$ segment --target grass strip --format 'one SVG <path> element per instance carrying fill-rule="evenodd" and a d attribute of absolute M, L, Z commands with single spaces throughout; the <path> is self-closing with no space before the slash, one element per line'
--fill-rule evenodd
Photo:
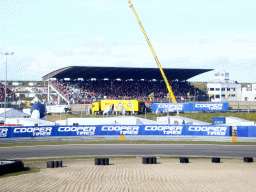
<path fill-rule="evenodd" d="M 207 141 L 161 141 L 141 140 L 128 140 L 124 141 L 116 140 L 109 140 L 107 141 L 64 141 L 44 142 L 34 142 L 14 143 L 2 143 L 1 142 L 0 147 L 9 147 L 26 146 L 30 146 L 49 145 L 56 145 L 75 144 L 202 144 L 221 145 L 256 145 L 256 142 L 233 142 Z"/>

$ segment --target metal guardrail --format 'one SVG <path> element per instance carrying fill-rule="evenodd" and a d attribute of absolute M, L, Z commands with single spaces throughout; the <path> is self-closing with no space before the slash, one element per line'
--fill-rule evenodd
<path fill-rule="evenodd" d="M 61 97 L 69 103 L 70 103 L 70 100 L 60 91 L 59 91 L 58 87 L 50 82 L 49 81 L 48 86 L 51 86 Z"/>

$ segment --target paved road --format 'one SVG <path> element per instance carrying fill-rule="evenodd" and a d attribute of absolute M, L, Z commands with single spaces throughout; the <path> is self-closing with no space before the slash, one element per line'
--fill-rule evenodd
<path fill-rule="evenodd" d="M 225 145 L 209 145 L 189 144 L 191 145 L 183 144 L 128 144 L 124 145 L 116 144 L 115 145 L 109 144 L 84 144 L 76 145 L 71 144 L 69 145 L 39 146 L 17 147 L 0 148 L 0 159 L 18 159 L 31 158 L 54 157 L 60 157 L 83 156 L 105 156 L 103 155 L 111 156 L 120 155 L 141 156 L 157 155 L 168 156 L 199 156 L 210 157 L 214 156 L 219 157 L 246 157 L 244 156 L 256 157 L 256 146 L 239 146 L 231 145 L 232 146 Z"/>

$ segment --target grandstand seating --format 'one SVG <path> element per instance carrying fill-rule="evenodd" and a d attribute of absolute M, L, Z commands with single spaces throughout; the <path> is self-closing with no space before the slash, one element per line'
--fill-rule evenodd
<path fill-rule="evenodd" d="M 60 81 L 51 81 L 52 84 L 56 85 L 57 88 L 71 101 L 75 100 L 75 103 L 84 103 L 91 100 L 100 99 L 133 99 L 148 100 L 148 96 L 153 92 L 156 100 L 160 100 L 166 98 L 168 91 L 166 85 L 164 81 L 118 81 L 116 80 L 111 82 L 110 80 L 82 81 L 68 81 L 62 80 Z M 197 88 L 196 88 L 185 81 L 181 82 L 177 81 L 170 82 L 171 87 L 172 85 L 173 92 L 176 98 L 180 98 L 187 99 L 187 94 L 190 93 L 190 97 L 205 95 L 205 93 Z"/>
<path fill-rule="evenodd" d="M 7 101 L 17 101 L 19 99 L 17 95 L 10 89 L 7 87 L 6 91 L 7 95 L 6 97 Z M 0 102 L 4 102 L 5 96 L 5 85 L 4 85 L 0 83 Z"/>

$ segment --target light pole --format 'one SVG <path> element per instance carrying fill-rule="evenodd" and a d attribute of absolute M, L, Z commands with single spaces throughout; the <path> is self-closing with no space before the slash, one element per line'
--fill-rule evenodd
<path fill-rule="evenodd" d="M 4 127 L 6 123 L 6 101 L 7 87 L 7 57 L 8 55 L 12 55 L 15 53 L 11 52 L 13 53 L 6 52 L 5 53 L 1 53 L 1 54 L 6 56 L 6 71 L 5 86 L 5 100 L 4 109 L 5 107 L 4 114 Z"/>

